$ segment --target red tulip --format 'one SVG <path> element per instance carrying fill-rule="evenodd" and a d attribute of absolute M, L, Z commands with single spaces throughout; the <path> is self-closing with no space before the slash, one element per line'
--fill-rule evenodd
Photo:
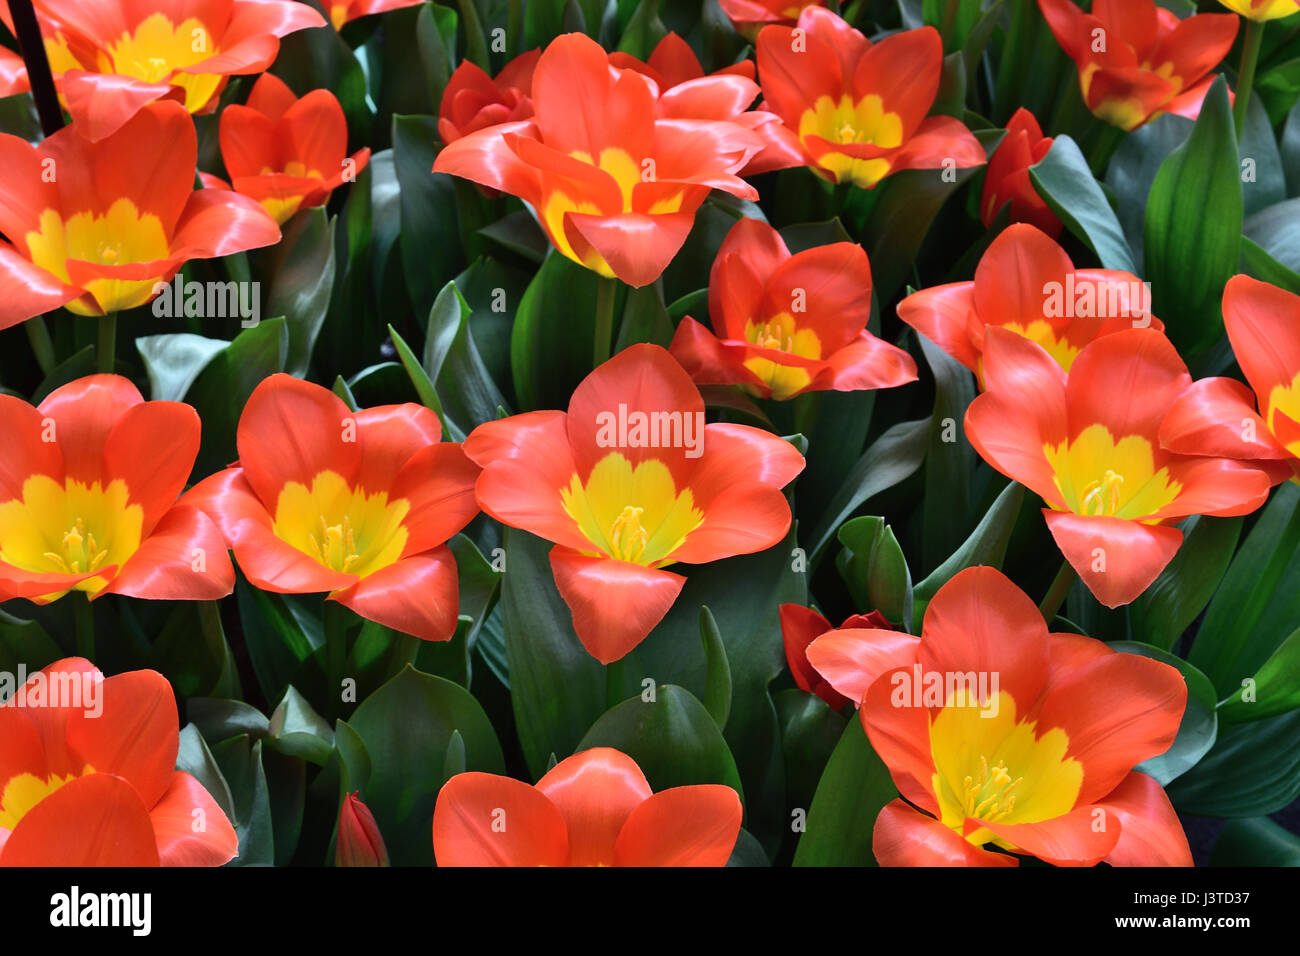
<path fill-rule="evenodd" d="M 849 616 L 838 628 L 834 628 L 825 617 L 813 609 L 795 604 L 782 604 L 779 609 L 781 626 L 787 662 L 796 684 L 800 689 L 818 696 L 833 710 L 839 711 L 850 701 L 836 689 L 814 669 L 807 657 L 808 647 L 817 639 L 827 634 L 862 629 L 893 631 L 893 626 L 880 611 L 874 610 L 865 615 L 857 614 Z M 900 634 L 898 639 L 916 641 L 911 635 Z"/>
<path fill-rule="evenodd" d="M 434 413 L 414 404 L 382 406 L 353 412 L 328 389 L 279 373 L 261 381 L 246 403 L 237 428 L 239 463 L 201 482 L 191 493 L 221 528 L 243 573 L 255 587 L 278 593 L 330 592 L 328 598 L 377 623 L 430 641 L 450 640 L 457 626 L 458 598 L 456 563 L 445 543 L 477 514 L 472 491 L 478 471 L 455 443 L 440 442 L 441 428 Z"/>
<path fill-rule="evenodd" d="M 283 225 L 299 209 L 322 205 L 344 181 L 352 182 L 368 162 L 370 150 L 365 147 L 348 157 L 346 119 L 337 98 L 330 91 L 318 88 L 299 99 L 280 78 L 268 73 L 257 79 L 246 104 L 226 106 L 220 118 L 220 142 L 223 162 L 231 178 L 234 191 L 258 201 L 279 224 Z M 206 186 L 230 188 L 216 177 L 204 177 Z"/>
<path fill-rule="evenodd" d="M 1225 285 L 1222 306 L 1225 327 L 1234 352 L 1251 388 L 1229 378 L 1208 378 L 1196 382 L 1172 407 L 1159 432 L 1163 447 L 1182 454 L 1219 456 L 1247 461 L 1268 471 L 1274 481 L 1300 477 L 1300 297 L 1245 275 L 1237 275 Z"/>
<path fill-rule="evenodd" d="M 115 132 L 144 105 L 161 99 L 178 99 L 191 114 L 216 110 L 219 96 L 231 75 L 256 74 L 269 68 L 279 52 L 279 38 L 302 29 L 325 25 L 320 15 L 307 4 L 285 0 L 197 0 L 164 4 L 123 0 L 36 0 L 35 7 L 45 40 L 46 51 L 62 101 L 83 136 L 95 142 Z M 12 68 L 0 70 L 0 97 L 30 90 L 26 73 Z M 137 156 L 165 155 L 164 151 L 139 143 Z M 6 5 L 0 5 L 5 25 L 13 32 Z"/>
<path fill-rule="evenodd" d="M 698 384 L 738 384 L 757 395 L 783 400 L 810 390 L 854 390 L 892 387 L 916 380 L 916 365 L 908 354 L 866 331 L 871 307 L 871 274 L 866 253 L 855 243 L 843 242 L 811 248 L 792 255 L 775 229 L 759 220 L 741 219 L 733 226 L 719 250 L 710 274 L 709 307 L 714 333 L 688 316 L 682 320 L 672 341 L 671 352 Z"/>
<path fill-rule="evenodd" d="M 330 0 L 325 5 L 332 24 L 336 30 L 341 29 L 346 23 L 364 16 L 382 13 L 419 4 L 424 0 Z"/>
<path fill-rule="evenodd" d="M 440 101 L 438 126 L 439 136 L 444 144 L 449 144 L 471 133 L 504 123 L 521 121 L 533 116 L 531 93 L 533 74 L 541 54 L 540 50 L 533 50 L 516 57 L 502 69 L 495 79 L 469 60 L 462 61 L 450 78 Z"/>
<path fill-rule="evenodd" d="M 982 165 L 986 161 L 983 148 L 961 121 L 945 116 L 926 117 L 937 95 L 942 69 L 942 42 L 937 31 L 929 27 L 901 32 L 874 44 L 836 15 L 818 6 L 803 9 L 796 28 L 772 25 L 763 28 L 757 39 L 757 63 L 766 108 L 777 114 L 802 143 L 806 164 L 821 177 L 835 183 L 850 182 L 870 190 L 886 176 L 903 169 L 952 169 Z"/>
<path fill-rule="evenodd" d="M 1077 66 L 1082 97 L 1092 114 L 1126 131 L 1134 129 L 1168 112 L 1195 119 L 1214 78 L 1207 75 L 1231 49 L 1238 29 L 1237 17 L 1227 14 L 1199 14 L 1183 20 L 1150 0 L 1094 0 L 1090 15 L 1068 0 L 1038 0 L 1039 7 L 1058 43 Z"/>
<path fill-rule="evenodd" d="M 999 571 L 980 566 L 961 571 L 938 591 L 926 612 L 921 637 L 905 641 L 893 631 L 837 631 L 820 638 L 809 648 L 810 663 L 842 694 L 858 702 L 865 731 L 902 796 L 884 807 L 875 822 L 872 853 L 883 866 L 1015 866 L 1019 860 L 988 847 L 1037 857 L 1055 865 L 1191 866 L 1190 850 L 1174 810 L 1159 783 L 1133 767 L 1168 750 L 1177 735 L 1187 698 L 1187 687 L 1177 669 L 1145 657 L 1115 652 L 1098 640 L 1071 634 L 1050 634 L 1034 603 Z"/>
<path fill-rule="evenodd" d="M 0 469 L 0 600 L 23 597 L 44 605 L 75 589 L 93 599 L 111 593 L 160 600 L 212 600 L 231 593 L 235 578 L 219 531 L 194 504 L 192 494 L 181 495 L 200 446 L 200 421 L 190 405 L 167 401 L 145 401 L 132 383 L 116 375 L 94 375 L 55 389 L 37 408 L 13 396 L 0 395 L 0 444 L 5 450 Z"/>
<path fill-rule="evenodd" d="M 77 314 L 95 316 L 135 307 L 151 301 L 187 260 L 217 257 L 278 242 L 278 226 L 254 201 L 233 194 L 193 189 L 197 142 L 192 120 L 177 103 L 165 102 L 146 106 L 115 134 L 93 144 L 78 135 L 76 125 L 59 131 L 35 147 L 16 136 L 0 133 L 0 163 L 7 172 L 0 184 L 0 232 L 11 240 L 0 244 L 0 330 L 61 306 Z"/>
<path fill-rule="evenodd" d="M 153 670 L 138 670 L 106 678 L 89 661 L 80 658 L 57 661 L 31 677 L 0 709 L 0 866 L 221 866 L 238 853 L 237 835 L 220 807 L 194 776 L 174 769 L 179 747 L 178 716 L 172 688 L 165 678 Z"/>
<path fill-rule="evenodd" d="M 355 792 L 345 796 L 340 809 L 337 834 L 335 864 L 341 867 L 386 867 L 390 865 L 388 852 L 380 831 L 372 813 Z"/>
<path fill-rule="evenodd" d="M 460 773 L 447 782 L 438 795 L 431 828 L 435 855 L 438 866 L 724 866 L 732 853 L 742 821 L 742 806 L 734 789 L 720 785 L 679 786 L 654 794 L 635 760 L 616 750 L 600 747 L 578 753 L 557 764 L 534 786 L 503 776 L 476 772 Z"/>
<path fill-rule="evenodd" d="M 769 24 L 794 26 L 804 9 L 815 6 L 826 6 L 825 0 L 720 0 L 721 11 L 731 20 L 736 30 L 752 42 L 761 28 Z"/>
<path fill-rule="evenodd" d="M 1032 223 L 1055 240 L 1060 235 L 1063 225 L 1039 195 L 1029 176 L 1029 167 L 1041 161 L 1051 149 L 1053 138 L 1044 136 L 1034 114 L 1023 108 L 1018 108 L 1007 123 L 1006 135 L 988 161 L 981 199 L 981 220 L 986 227 L 990 226 L 1003 206 L 1010 202 L 1010 221 Z"/>
<path fill-rule="evenodd" d="M 1168 523 L 1190 515 L 1244 515 L 1257 509 L 1267 497 L 1271 481 L 1262 470 L 1222 458 L 1177 455 L 1160 447 L 1160 426 L 1171 407 L 1192 385 L 1183 361 L 1163 334 L 1150 329 L 1132 329 L 1099 338 L 1082 350 L 1068 375 L 1040 348 L 1018 335 L 992 327 L 987 333 L 984 365 L 987 390 L 969 406 L 964 424 L 971 444 L 994 468 L 1040 495 L 1048 506 L 1043 512 L 1057 545 L 1097 599 L 1109 608 L 1129 603 L 1142 593 L 1172 559 L 1184 536 Z"/>
<path fill-rule="evenodd" d="M 606 277 L 617 277 L 635 287 L 656 280 L 687 238 L 695 212 L 714 187 L 745 199 L 757 199 L 756 191 L 736 175 L 765 144 L 756 134 L 734 122 L 659 118 L 656 86 L 636 71 L 611 68 L 605 50 L 582 34 L 565 34 L 551 43 L 538 61 L 532 84 L 535 117 L 501 124 L 459 138 L 441 151 L 433 168 L 521 198 L 535 209 L 543 227 L 558 252 Z"/>
<path fill-rule="evenodd" d="M 898 304 L 898 316 L 983 379 L 982 354 L 988 331 L 995 327 L 1011 331 L 1038 344 L 1068 373 L 1082 348 L 1105 335 L 1144 326 L 1161 332 L 1165 326 L 1150 314 L 1149 293 L 1145 284 L 1132 274 L 1116 270 L 1076 269 L 1062 247 L 1031 225 L 1017 223 L 997 236 L 979 261 L 973 281 L 950 283 L 912 293 Z"/>
<path fill-rule="evenodd" d="M 755 428 L 731 424 L 704 424 L 704 404 L 695 386 L 668 353 L 657 345 L 634 345 L 598 367 L 575 389 L 566 412 L 538 411 L 480 425 L 465 441 L 465 453 L 484 469 L 476 487 L 480 508 L 499 521 L 555 542 L 550 558 L 558 590 L 571 610 L 577 637 L 602 664 L 620 659 L 644 639 L 670 609 L 686 579 L 664 568 L 674 562 L 701 563 L 765 550 L 783 540 L 791 524 L 790 509 L 781 489 L 803 469 L 803 458 L 788 442 Z"/>

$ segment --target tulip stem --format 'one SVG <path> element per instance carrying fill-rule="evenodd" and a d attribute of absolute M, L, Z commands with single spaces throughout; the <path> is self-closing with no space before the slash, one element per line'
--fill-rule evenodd
<path fill-rule="evenodd" d="M 80 591 L 72 595 L 74 611 L 76 646 L 78 656 L 92 662 L 95 658 L 95 641 L 93 609 L 88 592 Z"/>
<path fill-rule="evenodd" d="M 51 337 L 43 317 L 38 315 L 25 322 L 24 326 L 37 362 L 43 374 L 47 376 L 52 372 L 56 365 L 55 353 Z"/>
<path fill-rule="evenodd" d="M 1068 560 L 1063 560 L 1061 566 L 1051 584 L 1047 593 L 1039 607 L 1041 613 L 1046 621 L 1050 625 L 1057 615 L 1078 575 L 1074 568 Z"/>
<path fill-rule="evenodd" d="M 943 49 L 945 53 L 951 52 L 957 48 L 952 42 L 959 8 L 961 0 L 946 0 L 941 29 L 941 35 L 943 43 Z"/>
<path fill-rule="evenodd" d="M 614 309 L 617 290 L 617 279 L 601 276 L 597 278 L 595 328 L 593 348 L 593 368 L 598 367 L 611 357 L 613 340 Z"/>
<path fill-rule="evenodd" d="M 1237 136 L 1239 141 L 1244 128 L 1265 26 L 1263 22 L 1247 18 L 1243 46 L 1242 58 L 1234 107 L 1234 123 Z"/>
<path fill-rule="evenodd" d="M 98 332 L 98 339 L 96 351 L 98 372 L 106 374 L 110 374 L 114 371 L 115 361 L 117 313 L 108 313 L 99 319 Z"/>
<path fill-rule="evenodd" d="M 326 650 L 326 675 L 328 683 L 328 693 L 334 712 L 338 713 L 337 707 L 333 705 L 335 701 L 341 701 L 342 684 L 347 663 L 347 635 L 348 609 L 335 601 L 325 600 L 323 606 L 322 617 Z"/>

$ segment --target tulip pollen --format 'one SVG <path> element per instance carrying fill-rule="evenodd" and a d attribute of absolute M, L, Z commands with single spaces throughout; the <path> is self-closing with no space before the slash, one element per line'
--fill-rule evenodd
<path fill-rule="evenodd" d="M 640 521 L 645 509 L 628 505 L 624 507 L 614 523 L 609 538 L 613 557 L 638 564 L 644 553 L 648 540 L 647 532 Z"/>
<path fill-rule="evenodd" d="M 990 770 L 986 756 L 980 755 L 981 771 L 978 779 L 968 774 L 964 779 L 965 800 L 964 807 L 966 816 L 992 822 L 996 822 L 1011 814 L 1017 797 L 1013 792 L 1023 782 L 1023 777 L 1012 778 L 1006 767 L 1005 762 L 1001 760 Z"/>
<path fill-rule="evenodd" d="M 74 574 L 86 571 L 96 571 L 102 566 L 108 553 L 106 549 L 101 550 L 97 545 L 94 534 L 86 531 L 85 524 L 82 518 L 78 517 L 71 528 L 62 537 L 63 553 L 46 552 L 42 555 L 64 573 Z"/>

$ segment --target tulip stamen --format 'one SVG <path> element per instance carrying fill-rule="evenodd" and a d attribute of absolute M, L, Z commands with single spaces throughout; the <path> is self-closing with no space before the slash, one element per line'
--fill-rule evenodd
<path fill-rule="evenodd" d="M 44 552 L 42 556 L 51 562 L 61 573 L 72 574 L 95 571 L 99 569 L 107 555 L 107 550 L 99 548 L 93 533 L 87 533 L 83 519 L 77 518 L 72 526 L 62 537 L 62 554 L 54 552 Z"/>
<path fill-rule="evenodd" d="M 316 558 L 325 566 L 342 573 L 348 573 L 360 558 L 356 545 L 354 532 L 349 516 L 345 515 L 339 524 L 327 525 L 325 517 L 320 515 L 320 536 L 311 533 L 310 539 L 316 550 Z"/>
<path fill-rule="evenodd" d="M 614 522 L 610 535 L 611 557 L 633 563 L 640 563 L 648 542 L 648 533 L 640 521 L 645 508 L 630 506 L 624 507 Z"/>
<path fill-rule="evenodd" d="M 986 757 L 980 756 L 981 770 L 978 778 L 968 774 L 963 781 L 963 808 L 965 817 L 994 822 L 1005 818 L 1013 812 L 1016 799 L 1014 792 L 1023 781 L 1023 777 L 1012 778 L 1003 760 L 990 769 Z"/>
<path fill-rule="evenodd" d="M 1114 516 L 1119 509 L 1121 492 L 1125 477 L 1108 468 L 1103 477 L 1090 483 L 1085 489 L 1082 505 L 1084 516 Z"/>

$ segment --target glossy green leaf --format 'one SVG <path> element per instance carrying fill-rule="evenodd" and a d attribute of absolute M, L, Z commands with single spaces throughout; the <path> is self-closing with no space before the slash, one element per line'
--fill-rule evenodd
<path fill-rule="evenodd" d="M 1219 712 L 1222 720 L 1233 723 L 1257 720 L 1291 711 L 1300 708 L 1300 628 L 1290 634 L 1244 686 L 1220 705 Z"/>
<path fill-rule="evenodd" d="M 314 346 L 329 308 L 335 272 L 334 247 L 334 230 L 337 220 L 328 220 L 323 206 L 300 211 L 284 227 L 282 241 L 272 249 L 271 281 L 266 302 L 267 315 L 284 316 L 288 330 L 289 347 L 284 371 L 302 378 L 308 371 Z"/>
<path fill-rule="evenodd" d="M 730 710 L 732 694 L 731 674 L 725 647 L 715 619 L 707 606 L 702 606 L 700 610 L 700 631 L 706 658 L 706 678 L 705 695 L 702 700 L 720 730 L 725 730 Z"/>
<path fill-rule="evenodd" d="M 875 753 L 858 718 L 854 716 L 847 724 L 823 772 L 806 819 L 806 830 L 800 838 L 794 859 L 794 866 L 872 866 L 876 863 L 872 851 L 872 835 L 876 818 L 883 807 L 899 795 L 885 765 Z"/>
<path fill-rule="evenodd" d="M 184 398 L 193 382 L 212 359 L 230 345 L 228 341 L 186 333 L 170 333 L 135 338 L 135 346 L 141 357 L 150 382 L 150 399 L 155 400 L 180 401 Z"/>
<path fill-rule="evenodd" d="M 1181 813 L 1197 816 L 1248 817 L 1276 812 L 1300 797 L 1300 748 L 1294 745 L 1300 737 L 1300 710 L 1249 723 L 1223 727 L 1214 747 L 1190 770 L 1170 785 L 1167 791 L 1174 806 Z"/>
<path fill-rule="evenodd" d="M 1209 861 L 1212 867 L 1300 867 L 1300 837 L 1265 816 L 1232 820 L 1220 832 Z"/>
<path fill-rule="evenodd" d="M 1095 252 L 1104 268 L 1133 272 L 1135 268 L 1132 254 L 1115 214 L 1089 168 L 1087 161 L 1073 139 L 1065 134 L 1056 137 L 1047 155 L 1038 163 L 1030 167 L 1030 177 L 1037 191 L 1070 232 L 1083 241 Z"/>
<path fill-rule="evenodd" d="M 836 534 L 844 548 L 836 559 L 837 568 L 848 586 L 856 606 L 863 612 L 878 610 L 893 622 L 901 624 L 905 630 L 910 630 L 913 613 L 912 580 L 906 560 L 892 529 L 879 516 L 864 516 L 847 521 Z"/>

